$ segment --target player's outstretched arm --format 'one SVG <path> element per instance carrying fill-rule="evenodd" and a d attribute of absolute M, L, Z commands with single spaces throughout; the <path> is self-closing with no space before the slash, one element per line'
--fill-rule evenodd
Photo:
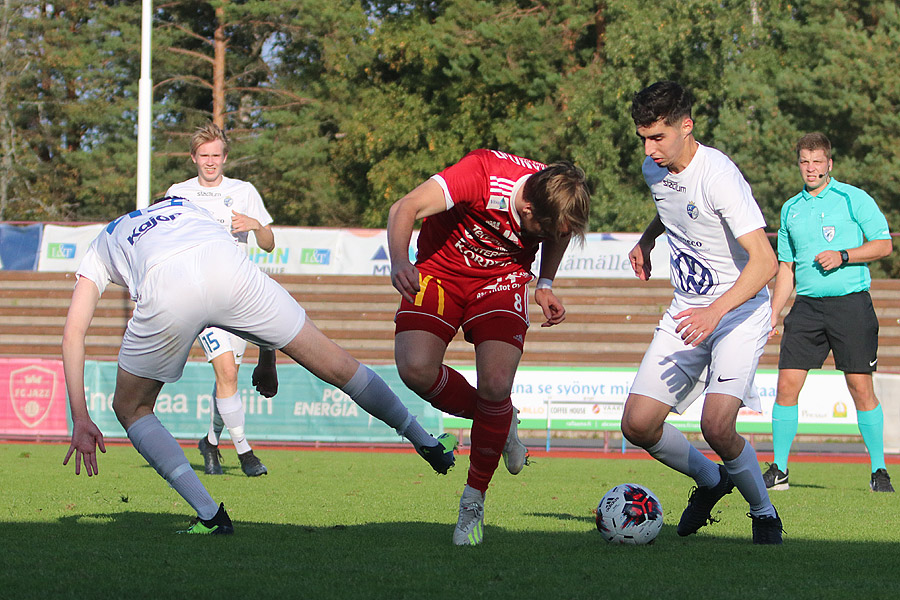
<path fill-rule="evenodd" d="M 409 248 L 414 225 L 418 220 L 447 210 L 442 187 L 434 180 L 430 178 L 392 205 L 389 212 L 387 232 L 391 269 L 392 284 L 407 301 L 413 301 L 413 297 L 419 290 L 418 271 L 409 259 Z"/>
<path fill-rule="evenodd" d="M 89 477 L 98 473 L 96 450 L 99 445 L 101 452 L 106 452 L 102 434 L 91 419 L 88 411 L 84 388 L 85 342 L 87 332 L 100 296 L 99 289 L 95 283 L 85 277 L 80 277 L 76 284 L 64 327 L 62 348 L 64 371 L 73 424 L 73 433 L 70 445 L 63 462 L 65 466 L 74 452 L 75 456 L 75 474 L 80 475 L 82 462 Z"/>
<path fill-rule="evenodd" d="M 565 236 L 559 239 L 549 239 L 541 242 L 541 262 L 538 283 L 538 288 L 535 292 L 535 300 L 541 308 L 546 321 L 540 326 L 545 327 L 550 327 L 564 322 L 566 312 L 562 301 L 553 293 L 552 284 L 569 243 L 572 236 Z"/>

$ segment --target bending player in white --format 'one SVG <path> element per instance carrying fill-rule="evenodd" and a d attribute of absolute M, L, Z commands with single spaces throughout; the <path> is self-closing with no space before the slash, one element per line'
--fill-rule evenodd
<path fill-rule="evenodd" d="M 382 379 L 324 335 L 285 289 L 261 271 L 205 210 L 181 199 L 167 199 L 149 208 L 131 212 L 110 223 L 91 244 L 76 273 L 77 281 L 64 327 L 62 353 L 73 426 L 72 440 L 63 463 L 67 464 L 74 453 L 76 476 L 83 465 L 89 477 L 98 473 L 97 446 L 105 453 L 104 437 L 89 415 L 84 385 L 85 339 L 100 296 L 110 282 L 126 287 L 136 305 L 120 346 L 116 385 L 112 407 L 134 447 L 197 513 L 198 520 L 186 531 L 193 534 L 233 534 L 233 525 L 223 505 L 215 502 L 192 469 L 180 446 L 152 412 L 163 384 L 180 379 L 193 342 L 204 327 L 215 324 L 265 347 L 278 348 L 325 382 L 342 390 L 361 407 L 411 441 L 419 454 L 439 473 L 445 474 L 454 463 L 455 436 L 444 434 L 437 440 L 426 432 Z"/>
<path fill-rule="evenodd" d="M 250 182 L 224 177 L 223 170 L 230 146 L 225 132 L 212 122 L 195 131 L 191 139 L 191 158 L 197 169 L 197 177 L 172 185 L 165 195 L 184 198 L 207 209 L 222 226 L 231 233 L 246 252 L 248 235 L 252 231 L 260 248 L 270 253 L 274 248 L 275 242 L 271 226 L 272 220 L 256 188 Z M 222 475 L 218 445 L 223 426 L 227 428 L 237 451 L 242 470 L 248 476 L 259 476 L 267 473 L 267 469 L 253 452 L 245 434 L 245 413 L 238 389 L 238 372 L 247 344 L 245 340 L 219 328 L 210 327 L 202 331 L 198 338 L 208 361 L 212 364 L 215 376 L 208 434 L 198 442 L 198 447 L 204 458 L 206 475 Z M 259 363 L 253 374 L 252 382 L 264 397 L 272 397 L 277 391 L 274 351 L 260 348 Z"/>
<path fill-rule="evenodd" d="M 736 430 L 736 419 L 742 404 L 760 412 L 760 401 L 755 392 L 754 375 L 771 327 L 767 282 L 776 274 L 777 260 L 763 230 L 765 222 L 748 184 L 732 161 L 718 150 L 701 145 L 694 139 L 690 96 L 679 84 L 663 80 L 635 94 L 631 113 L 647 156 L 642 169 L 658 212 L 629 256 L 635 274 L 644 281 L 650 277 L 650 253 L 657 237 L 666 232 L 669 244 L 674 300 L 664 315 L 639 368 L 624 409 L 621 429 L 626 438 L 666 465 L 693 478 L 698 483 L 678 524 L 678 535 L 687 536 L 715 520 L 711 512 L 717 501 L 737 487 L 749 504 L 754 544 L 781 544 L 783 527 L 763 482 L 755 450 Z M 701 418 L 701 430 L 710 447 L 724 460 L 724 466 L 714 463 L 694 448 L 680 431 L 665 421 L 670 411 L 681 412 L 705 390 L 706 395 Z"/>

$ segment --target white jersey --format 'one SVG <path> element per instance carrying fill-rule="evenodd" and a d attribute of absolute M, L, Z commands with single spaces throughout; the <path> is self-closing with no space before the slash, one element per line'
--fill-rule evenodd
<path fill-rule="evenodd" d="M 189 202 L 171 200 L 158 203 L 148 208 L 131 212 L 113 221 L 94 239 L 81 262 L 76 273 L 77 277 L 85 276 L 96 284 L 101 294 L 111 281 L 128 288 L 133 300 L 139 301 L 142 295 L 142 284 L 149 270 L 169 258 L 196 246 L 212 241 L 235 241 L 222 228 L 208 211 Z"/>
<path fill-rule="evenodd" d="M 687 167 L 679 173 L 671 173 L 667 168 L 658 166 L 649 156 L 643 163 L 642 170 L 655 202 L 658 214 L 666 230 L 670 249 L 671 280 L 675 290 L 675 301 L 691 306 L 707 306 L 732 287 L 748 261 L 749 255 L 735 239 L 763 227 L 766 223 L 749 186 L 737 167 L 726 155 L 716 149 L 698 144 L 697 152 Z M 765 285 L 749 304 L 755 305 L 768 300 L 768 291 Z"/>
<path fill-rule="evenodd" d="M 221 225 L 230 233 L 231 227 L 232 211 L 254 218 L 264 227 L 274 222 L 266 209 L 259 193 L 251 183 L 241 180 L 224 177 L 219 185 L 214 187 L 202 187 L 197 176 L 186 181 L 172 185 L 165 195 L 184 198 L 207 209 Z M 242 244 L 247 244 L 249 232 L 233 233 L 236 240 Z"/>

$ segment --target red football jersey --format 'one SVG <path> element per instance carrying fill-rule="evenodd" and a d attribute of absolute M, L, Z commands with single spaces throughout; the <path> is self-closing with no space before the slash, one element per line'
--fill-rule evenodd
<path fill-rule="evenodd" d="M 425 218 L 418 240 L 417 266 L 446 277 L 458 276 L 487 277 L 502 275 L 531 268 L 540 240 L 532 236 L 522 236 L 519 218 L 512 200 L 529 176 L 545 168 L 545 164 L 495 150 L 480 149 L 469 153 L 461 160 L 432 177 L 442 186 L 449 210 Z"/>

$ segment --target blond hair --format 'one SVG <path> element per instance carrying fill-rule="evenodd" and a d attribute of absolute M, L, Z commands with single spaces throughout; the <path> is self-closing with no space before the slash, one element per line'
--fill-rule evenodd
<path fill-rule="evenodd" d="M 191 156 L 195 155 L 200 146 L 207 143 L 218 140 L 223 143 L 223 154 L 227 156 L 229 148 L 229 142 L 226 134 L 220 127 L 210 121 L 204 126 L 197 128 L 191 138 Z"/>
<path fill-rule="evenodd" d="M 583 170 L 569 162 L 563 161 L 552 164 L 533 175 L 526 181 L 523 191 L 523 199 L 530 203 L 535 220 L 541 225 L 541 230 L 556 239 L 571 235 L 583 241 L 588 222 L 591 200 L 590 193 Z"/>

